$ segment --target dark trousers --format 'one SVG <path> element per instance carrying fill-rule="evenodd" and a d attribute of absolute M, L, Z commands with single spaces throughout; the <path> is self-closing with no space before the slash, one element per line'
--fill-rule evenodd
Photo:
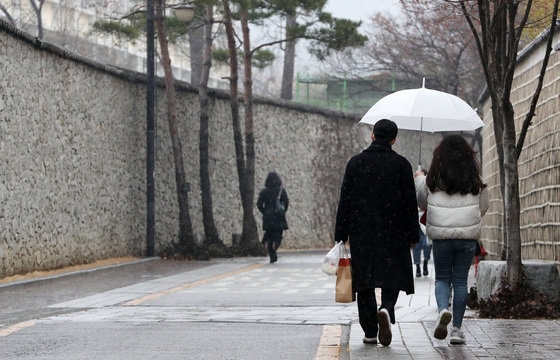
<path fill-rule="evenodd" d="M 281 243 L 282 237 L 282 230 L 277 231 L 265 231 L 262 242 L 267 245 L 269 255 L 271 263 L 277 261 L 277 250 Z"/>
<path fill-rule="evenodd" d="M 375 293 L 375 289 L 369 289 L 362 291 L 357 292 L 357 300 L 359 317 L 359 321 L 366 337 L 371 338 L 377 337 L 378 330 L 377 313 L 378 311 Z M 389 312 L 391 324 L 395 324 L 395 315 L 394 310 L 400 290 L 394 289 L 383 288 L 381 292 L 381 305 L 379 309 L 385 308 Z"/>

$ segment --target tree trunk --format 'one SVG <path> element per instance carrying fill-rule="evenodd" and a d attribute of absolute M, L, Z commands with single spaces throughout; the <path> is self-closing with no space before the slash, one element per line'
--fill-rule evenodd
<path fill-rule="evenodd" d="M 230 87 L 230 105 L 232 116 L 232 123 L 234 139 L 234 143 L 239 190 L 242 204 L 246 203 L 244 199 L 245 195 L 243 179 L 245 171 L 245 159 L 241 125 L 239 105 L 238 80 L 238 66 L 237 49 L 232 21 L 232 17 L 229 2 L 228 0 L 223 0 L 224 10 L 224 25 L 228 44 L 230 73 L 229 81 Z"/>
<path fill-rule="evenodd" d="M 176 95 L 168 47 L 168 42 L 163 22 L 163 16 L 162 11 L 163 5 L 161 0 L 156 1 L 156 17 L 158 37 L 160 43 L 161 57 L 164 70 L 167 96 L 167 115 L 170 135 L 172 144 L 175 169 L 176 186 L 179 208 L 179 245 L 187 255 L 194 256 L 195 248 L 192 225 L 189 213 L 188 193 L 186 187 L 182 150 L 182 144 L 179 137 L 177 123 L 177 108 Z"/>
<path fill-rule="evenodd" d="M 499 171 L 500 189 L 504 210 L 502 218 L 502 224 L 501 231 L 502 229 L 501 260 L 507 260 L 508 254 L 507 230 L 506 221 L 505 198 L 505 180 L 504 159 L 503 136 L 503 120 L 494 121 L 494 136 L 496 144 L 496 149 L 498 156 Z M 494 119 L 504 119 L 504 111 L 499 105 L 500 103 L 496 96 L 496 99 L 492 99 L 492 115 Z"/>
<path fill-rule="evenodd" d="M 534 115 L 534 111 L 539 97 L 551 47 L 558 9 L 559 0 L 555 0 L 547 45 L 536 90 L 533 95 L 530 108 L 522 125 L 519 142 L 516 147 L 516 128 L 514 118 L 514 110 L 510 98 L 514 76 L 520 37 L 529 17 L 532 1 L 520 6 L 522 2 L 512 0 L 495 2 L 479 0 L 476 13 L 471 13 L 472 8 L 468 5 L 466 0 L 462 0 L 458 2 L 473 34 L 484 70 L 491 99 L 494 130 L 500 168 L 500 181 L 504 210 L 503 230 L 506 238 L 504 250 L 506 256 L 508 281 L 514 291 L 520 289 L 522 277 L 519 184 L 518 157 L 521 152 L 526 131 Z"/>
<path fill-rule="evenodd" d="M 292 93 L 294 73 L 295 61 L 295 53 L 296 39 L 287 41 L 285 46 L 284 61 L 282 79 L 281 98 L 287 100 L 291 100 L 293 96 Z M 288 15 L 286 18 L 286 34 L 287 36 L 290 28 L 296 25 L 296 20 L 295 16 Z"/>
<path fill-rule="evenodd" d="M 212 5 L 208 5 L 205 16 L 204 33 L 204 43 L 202 69 L 199 85 L 200 125 L 199 144 L 200 168 L 201 194 L 203 222 L 205 233 L 205 241 L 207 245 L 214 244 L 222 244 L 215 223 L 213 216 L 211 185 L 209 173 L 209 109 L 208 82 L 211 65 L 212 27 L 212 23 L 213 12 Z"/>
<path fill-rule="evenodd" d="M 245 194 L 242 198 L 244 212 L 243 223 L 243 230 L 241 240 L 242 247 L 250 254 L 262 254 L 262 247 L 258 239 L 258 232 L 253 210 L 254 209 L 255 163 L 255 142 L 253 124 L 253 105 L 252 82 L 252 55 L 250 37 L 248 9 L 242 9 L 241 14 L 241 24 L 243 36 L 244 76 L 244 91 L 245 131 L 246 167 L 243 176 L 240 180 L 243 184 Z"/>
<path fill-rule="evenodd" d="M 190 61 L 191 71 L 191 85 L 197 86 L 200 82 L 203 70 L 203 58 L 205 30 L 204 31 L 203 21 L 199 18 L 205 16 L 200 9 L 203 9 L 199 6 L 195 6 L 195 16 L 190 23 L 189 38 L 189 50 L 191 62 Z"/>
<path fill-rule="evenodd" d="M 508 280 L 510 284 L 514 289 L 519 287 L 522 276 L 521 251 L 520 222 L 520 208 L 518 174 L 518 166 L 516 154 L 514 112 L 512 104 L 508 99 L 492 98 L 492 113 L 494 121 L 494 132 L 498 157 L 500 180 L 500 187 L 504 212 L 503 217 L 503 234 L 502 259 L 506 261 L 506 268 Z M 496 80 L 495 85 L 495 89 L 500 89 Z M 500 94 L 506 91 L 499 91 Z"/>
<path fill-rule="evenodd" d="M 508 280 L 513 289 L 517 289 L 521 284 L 522 276 L 521 249 L 520 222 L 519 176 L 518 178 L 518 165 L 516 153 L 516 137 L 513 107 L 510 111 L 506 110 L 504 114 L 503 148 L 504 180 L 504 206 L 507 249 L 507 274 Z"/>

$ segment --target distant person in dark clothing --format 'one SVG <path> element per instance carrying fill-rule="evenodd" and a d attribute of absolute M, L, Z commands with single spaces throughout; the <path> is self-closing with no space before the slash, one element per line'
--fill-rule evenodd
<path fill-rule="evenodd" d="M 267 245 L 270 258 L 270 263 L 275 263 L 277 260 L 277 250 L 281 243 L 283 231 L 288 229 L 288 226 L 285 213 L 288 209 L 289 201 L 286 190 L 282 187 L 282 183 L 279 175 L 275 172 L 270 172 L 265 181 L 265 188 L 261 190 L 257 202 L 257 206 L 263 217 L 263 229 L 265 232 L 261 243 Z M 277 199 L 280 203 L 284 210 L 277 210 Z"/>
<path fill-rule="evenodd" d="M 421 277 L 422 273 L 426 276 L 429 274 L 428 269 L 428 265 L 432 248 L 431 240 L 427 237 L 425 223 L 420 222 L 419 241 L 414 247 L 413 250 L 413 260 L 416 267 L 416 277 Z M 424 214 L 426 209 L 419 209 L 419 218 L 421 219 Z M 420 267 L 421 262 L 421 258 L 422 252 L 424 256 L 423 267 L 423 272 Z M 427 169 L 421 169 L 420 172 L 426 176 L 427 174 Z"/>
<path fill-rule="evenodd" d="M 410 249 L 419 239 L 419 223 L 415 189 L 411 164 L 403 157 L 392 150 L 398 131 L 396 124 L 392 121 L 384 119 L 375 123 L 372 135 L 372 144 L 361 153 L 351 158 L 346 167 L 342 185 L 336 220 L 335 241 L 350 241 L 353 286 L 357 294 L 359 321 L 365 335 L 363 342 L 367 344 L 377 344 L 377 338 L 382 345 L 388 346 L 392 341 L 391 323 L 395 323 L 395 306 L 400 290 L 410 294 L 415 292 Z M 376 287 L 381 289 L 381 305 L 378 312 L 375 291 Z"/>

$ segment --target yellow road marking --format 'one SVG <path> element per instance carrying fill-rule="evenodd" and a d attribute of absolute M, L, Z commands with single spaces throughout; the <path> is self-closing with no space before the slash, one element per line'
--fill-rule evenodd
<path fill-rule="evenodd" d="M 25 322 L 21 322 L 13 325 L 7 328 L 3 329 L 0 330 L 0 337 L 4 337 L 22 329 L 36 325 L 36 323 L 32 321 L 29 321 Z"/>
<path fill-rule="evenodd" d="M 320 340 L 318 349 L 316 354 L 314 360 L 336 360 L 340 359 L 340 351 L 341 343 L 342 329 L 341 325 L 324 325 L 322 335 Z"/>
<path fill-rule="evenodd" d="M 152 294 L 133 300 L 124 303 L 125 306 L 134 306 L 139 305 L 147 301 L 155 299 L 160 297 L 166 295 L 187 289 L 195 286 L 204 284 L 221 279 L 238 274 L 240 273 L 258 268 L 265 264 L 255 264 L 250 266 L 249 266 L 233 271 L 223 274 L 193 282 L 157 293 Z"/>

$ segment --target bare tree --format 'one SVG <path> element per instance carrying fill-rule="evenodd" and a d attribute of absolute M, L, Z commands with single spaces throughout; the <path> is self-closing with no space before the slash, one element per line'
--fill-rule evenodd
<path fill-rule="evenodd" d="M 213 14 L 214 0 L 200 0 L 195 3 L 196 7 L 195 20 L 189 26 L 175 18 L 163 18 L 163 0 L 158 0 L 156 19 L 161 52 L 161 61 L 164 71 L 167 94 L 167 115 L 173 151 L 180 223 L 178 248 L 172 250 L 188 257 L 205 258 L 208 254 L 206 250 L 212 250 L 214 255 L 229 255 L 222 252 L 224 246 L 219 237 L 213 215 L 211 184 L 209 174 L 209 125 L 210 103 L 208 93 L 208 84 L 211 66 L 211 52 L 213 40 L 212 34 L 214 21 Z M 196 246 L 189 212 L 187 184 L 185 182 L 185 174 L 181 142 L 178 131 L 179 121 L 177 111 L 177 100 L 168 46 L 169 40 L 174 41 L 187 33 L 200 38 L 198 42 L 199 48 L 199 62 L 196 66 L 198 73 L 192 77 L 198 79 L 196 85 L 198 89 L 200 113 L 199 150 L 202 215 L 206 240 L 202 248 Z M 136 39 L 141 33 L 144 24 L 143 5 L 134 8 L 125 15 L 115 20 L 94 22 L 94 29 L 101 33 L 110 33 L 122 38 Z M 130 20 L 125 23 L 120 23 L 125 19 Z M 195 33 L 191 34 L 194 29 Z"/>
<path fill-rule="evenodd" d="M 230 73 L 230 81 L 231 103 L 237 166 L 243 210 L 243 229 L 241 237 L 240 248 L 243 253 L 250 254 L 261 254 L 263 249 L 258 240 L 258 231 L 254 215 L 255 173 L 255 146 L 253 100 L 253 66 L 262 67 L 271 61 L 271 53 L 263 48 L 285 43 L 287 41 L 303 38 L 311 39 L 311 50 L 317 57 L 324 57 L 331 51 L 336 51 L 351 45 L 363 44 L 366 38 L 357 32 L 358 23 L 347 20 L 334 18 L 329 14 L 320 12 L 318 16 L 323 27 L 301 26 L 295 26 L 282 38 L 271 39 L 255 46 L 251 42 L 251 32 L 250 23 L 262 23 L 263 19 L 267 19 L 274 15 L 283 16 L 293 14 L 298 6 L 304 7 L 316 2 L 313 6 L 321 8 L 325 0 L 302 0 L 294 2 L 288 2 L 281 0 L 262 1 L 254 0 L 222 0 L 224 11 L 224 21 L 228 42 Z M 243 121 L 244 129 L 241 133 L 241 120 L 239 114 L 238 83 L 238 52 L 235 29 L 233 25 L 233 20 L 238 20 L 241 27 L 241 38 L 242 54 L 244 70 L 243 77 L 243 98 L 244 116 Z"/>
<path fill-rule="evenodd" d="M 196 253 L 192 225 L 189 210 L 189 205 L 188 192 L 185 186 L 185 174 L 182 149 L 182 143 L 179 136 L 177 109 L 177 100 L 174 81 L 168 47 L 168 40 L 163 21 L 163 11 L 164 7 L 163 0 L 156 0 L 156 19 L 158 38 L 160 44 L 161 56 L 161 61 L 164 69 L 167 100 L 167 116 L 169 129 L 172 145 L 175 170 L 176 187 L 176 191 L 179 207 L 179 244 L 185 254 L 191 255 Z"/>
<path fill-rule="evenodd" d="M 424 77 L 428 87 L 460 96 L 468 102 L 474 104 L 483 87 L 484 75 L 469 26 L 463 18 L 452 14 L 444 7 L 439 7 L 427 12 L 421 2 L 401 5 L 401 13 L 398 17 L 379 13 L 372 16 L 369 28 L 369 41 L 365 46 L 350 52 L 343 52 L 328 61 L 328 68 L 333 69 L 330 73 L 340 73 L 358 79 L 369 79 L 373 74 L 388 73 L 409 83 L 421 84 Z M 381 90 L 373 80 L 371 86 L 375 90 Z"/>
<path fill-rule="evenodd" d="M 230 105 L 232 116 L 232 120 L 237 174 L 243 212 L 243 222 L 242 239 L 245 238 L 244 243 L 249 242 L 250 236 L 246 233 L 251 233 L 256 230 L 256 224 L 252 210 L 253 206 L 252 199 L 248 197 L 249 192 L 247 188 L 248 184 L 245 180 L 246 174 L 246 161 L 241 122 L 239 96 L 239 86 L 238 82 L 239 78 L 239 67 L 237 55 L 237 47 L 235 37 L 235 31 L 233 25 L 233 17 L 229 0 L 222 0 L 224 15 L 224 24 L 228 45 L 230 74 L 229 78 L 230 88 Z M 253 231 L 252 224 L 255 223 Z"/>
<path fill-rule="evenodd" d="M 518 288 L 522 279 L 519 188 L 518 161 L 527 131 L 534 116 L 534 111 L 542 88 L 542 84 L 552 47 L 552 40 L 555 29 L 559 0 L 555 0 L 551 18 L 551 24 L 547 35 L 548 39 L 540 73 L 529 111 L 526 115 L 520 133 L 516 133 L 513 105 L 510 98 L 520 41 L 529 18 L 533 1 L 505 0 L 479 0 L 475 1 L 463 0 L 444 0 L 434 6 L 445 4 L 457 7 L 467 21 L 474 37 L 483 68 L 491 104 L 494 132 L 500 168 L 500 179 L 505 219 L 505 236 L 507 244 L 507 277 L 514 290 Z M 426 2 L 426 6 L 435 4 L 432 2 Z"/>
<path fill-rule="evenodd" d="M 243 39 L 244 81 L 243 98 L 245 129 L 245 150 L 246 158 L 245 169 L 242 180 L 245 185 L 245 199 L 243 208 L 246 215 L 243 220 L 243 231 L 241 240 L 241 244 L 244 249 L 250 253 L 260 254 L 263 250 L 259 245 L 257 225 L 254 216 L 254 212 L 255 172 L 255 145 L 254 126 L 253 97 L 252 88 L 253 84 L 252 75 L 252 59 L 254 52 L 251 46 L 249 23 L 249 10 L 248 5 L 240 8 L 240 17 Z"/>
<path fill-rule="evenodd" d="M 17 27 L 19 23 L 23 23 L 30 22 L 30 19 L 25 19 L 31 15 L 25 11 L 25 15 L 22 15 L 24 8 L 23 4 L 20 2 L 14 2 L 8 6 L 4 4 L 0 4 L 0 10 L 11 24 Z M 37 38 L 42 39 L 44 34 L 42 16 L 42 11 L 45 0 L 29 0 L 30 5 L 36 22 L 37 32 Z M 14 18 L 13 14 L 17 11 L 21 14 L 18 18 Z"/>
<path fill-rule="evenodd" d="M 200 109 L 199 155 L 200 163 L 200 173 L 203 221 L 206 236 L 205 245 L 213 249 L 216 247 L 223 248 L 223 244 L 219 237 L 218 231 L 215 224 L 213 213 L 211 185 L 209 173 L 209 108 L 208 83 L 211 66 L 211 54 L 213 38 L 212 36 L 213 16 L 213 5 L 210 1 L 205 7 L 205 11 L 203 23 L 203 38 L 202 67 L 199 76 L 199 84 L 198 88 Z"/>
<path fill-rule="evenodd" d="M 44 38 L 43 37 L 43 33 L 42 14 L 42 10 L 45 0 L 39 0 L 37 1 L 33 0 L 29 0 L 35 14 L 37 23 L 37 37 L 40 39 Z"/>
<path fill-rule="evenodd" d="M 537 86 L 533 95 L 530 109 L 526 116 L 516 145 L 516 133 L 513 107 L 510 97 L 517 58 L 517 52 L 522 32 L 530 13 L 532 1 L 523 2 L 511 0 L 496 2 L 478 0 L 475 10 L 465 1 L 459 1 L 461 9 L 472 30 L 483 65 L 492 107 L 494 130 L 499 159 L 505 218 L 505 232 L 507 244 L 507 276 L 514 289 L 519 288 L 522 276 L 520 223 L 520 209 L 518 161 L 526 134 L 534 115 L 534 111 L 542 88 L 542 84 L 552 47 L 552 43 L 558 8 L 558 0 L 555 1 L 548 41 Z M 475 26 L 480 22 L 480 27 Z M 478 14 L 477 18 L 472 16 Z"/>

